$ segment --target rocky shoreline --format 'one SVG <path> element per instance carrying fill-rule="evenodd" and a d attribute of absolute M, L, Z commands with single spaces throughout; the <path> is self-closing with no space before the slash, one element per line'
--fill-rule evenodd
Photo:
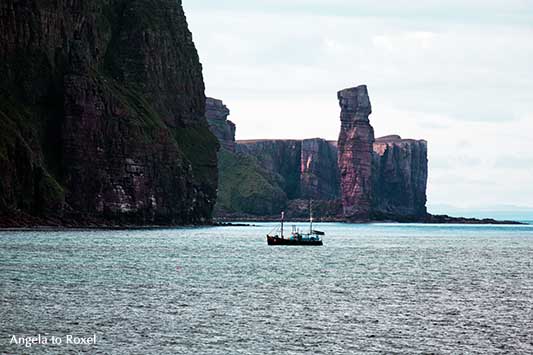
<path fill-rule="evenodd" d="M 279 222 L 279 216 L 229 215 L 216 217 L 212 222 L 197 224 L 184 225 L 166 224 L 154 224 L 138 225 L 130 223 L 87 218 L 83 219 L 63 217 L 49 218 L 38 218 L 28 215 L 21 215 L 15 216 L 0 216 L 0 231 L 46 231 L 69 230 L 125 230 L 160 229 L 179 227 L 226 226 L 254 226 L 253 223 L 264 222 Z M 373 216 L 369 219 L 351 220 L 338 216 L 322 217 L 314 218 L 315 222 L 324 223 L 328 222 L 362 224 L 383 223 L 393 223 L 408 224 L 412 223 L 435 224 L 493 225 L 530 225 L 523 222 L 508 220 L 497 220 L 490 218 L 477 219 L 477 218 L 458 217 L 428 214 L 420 218 L 408 218 L 396 216 Z M 309 218 L 301 217 L 293 217 L 288 219 L 291 222 L 307 222 Z"/>
<path fill-rule="evenodd" d="M 86 216 L 81 218 L 78 216 L 57 216 L 37 217 L 22 213 L 16 214 L 0 215 L 0 231 L 21 230 L 92 230 L 96 229 L 111 230 L 136 229 L 151 229 L 175 227 L 183 227 L 206 226 L 213 225 L 213 221 L 208 221 L 197 223 L 182 224 L 168 223 L 151 223 L 143 224 L 133 223 L 128 220 L 113 220 L 97 218 Z"/>
<path fill-rule="evenodd" d="M 528 225 L 530 224 L 518 221 L 506 220 L 497 220 L 490 218 L 479 219 L 475 218 L 459 217 L 454 217 L 446 215 L 434 215 L 428 214 L 427 216 L 420 218 L 404 218 L 400 217 L 394 218 L 370 219 L 350 220 L 339 217 L 327 217 L 317 218 L 313 220 L 318 223 L 322 222 L 325 223 L 330 222 L 358 224 L 387 223 L 412 224 L 412 223 L 427 224 L 454 224 L 477 225 Z M 279 221 L 279 216 L 264 216 L 260 217 L 254 216 L 234 216 L 230 217 L 220 217 L 215 220 L 219 223 L 228 221 L 237 222 L 275 222 Z M 290 221 L 297 222 L 307 222 L 308 218 L 298 217 L 300 218 L 291 218 Z"/>

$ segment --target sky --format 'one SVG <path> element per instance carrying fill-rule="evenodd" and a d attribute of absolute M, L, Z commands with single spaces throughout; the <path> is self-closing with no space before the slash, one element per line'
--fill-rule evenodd
<path fill-rule="evenodd" d="M 340 129 L 339 108 L 336 93 L 342 89 L 363 84 L 368 86 L 373 112 L 370 118 L 377 137 L 392 134 L 428 140 L 429 158 L 428 202 L 430 211 L 452 206 L 463 208 L 509 208 L 513 206 L 533 207 L 533 0 L 423 0 L 182 0 L 203 67 L 207 95 L 223 100 L 231 112 L 230 119 L 237 124 L 237 139 L 278 138 L 308 138 L 319 137 L 336 140 Z"/>

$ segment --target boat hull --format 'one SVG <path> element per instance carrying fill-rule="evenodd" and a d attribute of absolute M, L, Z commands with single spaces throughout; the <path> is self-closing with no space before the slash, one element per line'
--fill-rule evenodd
<path fill-rule="evenodd" d="M 323 245 L 322 240 L 308 240 L 286 239 L 277 237 L 267 236 L 267 244 L 271 246 L 321 246 Z"/>

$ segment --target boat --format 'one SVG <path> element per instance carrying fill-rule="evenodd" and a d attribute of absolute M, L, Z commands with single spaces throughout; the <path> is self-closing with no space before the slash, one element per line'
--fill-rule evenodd
<path fill-rule="evenodd" d="M 284 211 L 281 212 L 280 228 L 276 227 L 274 230 L 267 234 L 267 244 L 270 246 L 280 246 L 284 245 L 293 246 L 322 246 L 323 244 L 322 238 L 325 234 L 324 232 L 313 229 L 313 220 L 311 206 L 310 207 L 310 222 L 309 231 L 306 233 L 301 232 L 296 226 L 292 226 L 292 230 L 289 236 L 285 237 L 284 234 Z"/>

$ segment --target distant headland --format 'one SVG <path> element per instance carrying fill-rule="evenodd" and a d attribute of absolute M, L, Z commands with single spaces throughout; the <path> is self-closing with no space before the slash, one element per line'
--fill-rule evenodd
<path fill-rule="evenodd" d="M 360 223 L 377 221 L 434 223 L 491 224 L 515 224 L 519 222 L 455 217 L 428 214 L 426 206 L 426 192 L 428 173 L 428 149 L 426 140 L 404 139 L 397 135 L 392 135 L 376 138 L 369 117 L 372 111 L 367 87 L 363 85 L 338 92 L 341 126 L 338 141 L 330 141 L 320 138 L 298 140 L 286 139 L 271 139 L 235 140 L 236 125 L 228 119 L 230 111 L 221 100 L 210 98 L 206 99 L 206 114 L 211 130 L 218 137 L 221 147 L 219 154 L 219 192 L 214 216 L 220 220 L 259 220 L 276 221 L 280 211 L 284 210 L 288 219 L 303 220 L 308 216 L 311 202 L 315 218 L 322 221 L 336 221 Z"/>

